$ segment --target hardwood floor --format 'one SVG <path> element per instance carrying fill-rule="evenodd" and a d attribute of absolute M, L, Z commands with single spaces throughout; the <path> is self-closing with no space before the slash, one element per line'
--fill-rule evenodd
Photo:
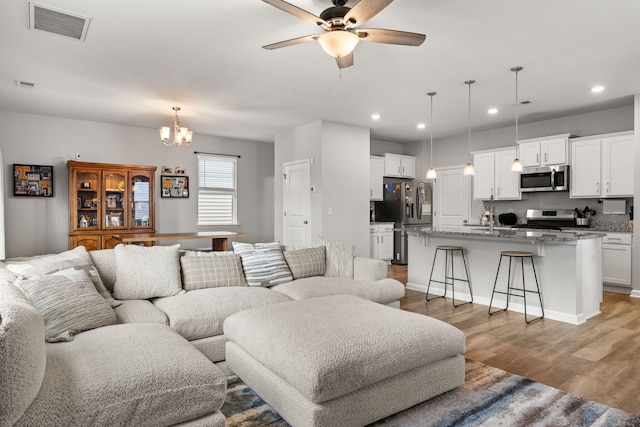
<path fill-rule="evenodd" d="M 467 345 L 466 357 L 598 402 L 640 415 L 640 299 L 614 293 L 605 292 L 600 314 L 581 325 L 577 326 L 547 319 L 543 319 L 528 325 L 524 323 L 524 314 L 506 311 L 489 317 L 486 306 L 475 304 L 464 305 L 453 309 L 451 299 L 436 299 L 426 303 L 424 293 L 407 289 L 406 295 L 401 301 L 401 309 L 423 314 L 439 319 L 455 326 L 464 332 Z M 391 265 L 389 269 L 389 277 L 394 277 L 406 285 L 407 277 L 406 266 Z"/>

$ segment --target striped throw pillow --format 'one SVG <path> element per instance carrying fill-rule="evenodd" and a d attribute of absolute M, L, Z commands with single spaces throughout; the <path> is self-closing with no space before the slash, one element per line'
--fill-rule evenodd
<path fill-rule="evenodd" d="M 85 271 L 70 268 L 49 275 L 39 276 L 31 279 L 15 281 L 15 283 L 31 301 L 34 306 L 43 316 L 45 323 L 45 340 L 49 342 L 72 341 L 74 334 L 87 330 L 109 325 L 116 324 L 116 314 L 109 304 L 96 290 L 92 281 Z"/>
<path fill-rule="evenodd" d="M 262 286 L 267 287 L 291 281 L 293 278 L 282 252 L 281 246 L 279 242 L 250 244 L 233 241 L 233 246 L 234 252 L 241 257 L 245 277 L 249 286 Z"/>
<path fill-rule="evenodd" d="M 284 257 L 290 269 L 294 279 L 297 279 L 314 276 L 324 276 L 326 268 L 325 255 L 325 249 L 324 245 L 319 247 L 315 247 L 284 251 Z"/>

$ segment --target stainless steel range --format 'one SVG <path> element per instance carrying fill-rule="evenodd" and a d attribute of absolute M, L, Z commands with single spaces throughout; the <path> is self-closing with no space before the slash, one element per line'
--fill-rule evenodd
<path fill-rule="evenodd" d="M 547 229 L 561 231 L 562 227 L 571 227 L 575 226 L 575 211 L 567 209 L 550 210 L 528 209 L 526 213 L 526 223 L 512 226 L 514 228 L 524 228 Z"/>

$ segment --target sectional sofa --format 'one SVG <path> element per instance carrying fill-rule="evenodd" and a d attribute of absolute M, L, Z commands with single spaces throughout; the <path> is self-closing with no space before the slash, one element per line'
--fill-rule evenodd
<path fill-rule="evenodd" d="M 226 420 L 220 411 L 226 391 L 226 376 L 213 362 L 225 361 L 224 320 L 231 315 L 250 308 L 331 295 L 355 295 L 381 304 L 399 307 L 399 300 L 404 294 L 404 286 L 396 280 L 386 278 L 387 265 L 381 261 L 353 256 L 353 247 L 337 242 L 321 241 L 319 246 L 306 248 L 283 248 L 277 243 L 256 244 L 234 243 L 234 251 L 206 253 L 180 250 L 179 245 L 150 247 L 120 245 L 114 249 L 87 252 L 83 247 L 53 255 L 7 260 L 0 267 L 0 425 L 156 425 L 223 426 Z"/>

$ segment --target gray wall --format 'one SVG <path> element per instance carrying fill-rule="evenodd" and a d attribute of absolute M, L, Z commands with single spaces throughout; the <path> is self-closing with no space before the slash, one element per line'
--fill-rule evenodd
<path fill-rule="evenodd" d="M 278 173 L 275 180 L 275 199 L 274 203 L 275 221 L 274 231 L 276 240 L 281 240 L 283 235 L 282 204 L 283 181 L 281 172 L 283 163 L 305 159 L 314 159 L 311 169 L 311 185 L 316 187 L 316 192 L 311 193 L 311 237 L 314 242 L 320 234 L 327 239 L 353 243 L 357 256 L 369 256 L 369 168 L 370 140 L 369 129 L 333 122 L 319 121 L 276 134 L 275 141 L 274 168 Z M 333 215 L 328 214 L 329 208 L 333 209 Z"/>
<path fill-rule="evenodd" d="M 5 216 L 7 257 L 24 256 L 60 252 L 68 248 L 68 177 L 66 161 L 74 158 L 76 152 L 81 153 L 81 161 L 149 165 L 158 166 L 156 185 L 156 229 L 160 232 L 189 232 L 221 229 L 246 233 L 245 241 L 273 241 L 273 144 L 194 134 L 194 143 L 185 148 L 167 147 L 159 141 L 158 130 L 0 111 L 0 127 L 3 131 L 0 140 L 5 168 Z M 238 165 L 238 227 L 197 227 L 197 160 L 194 151 L 241 155 Z M 54 198 L 13 197 L 12 163 L 54 165 Z M 159 182 L 160 170 L 163 165 L 172 167 L 183 166 L 190 179 L 190 197 L 186 199 L 163 199 L 159 197 Z M 205 246 L 208 241 L 182 241 L 183 247 Z"/>
<path fill-rule="evenodd" d="M 633 288 L 632 295 L 640 298 L 640 232 L 634 232 L 632 252 L 632 280 Z M 640 199 L 640 132 L 635 132 L 635 150 L 634 155 L 635 165 L 634 188 L 634 199 Z M 636 94 L 634 98 L 635 111 L 634 116 L 635 129 L 640 129 L 640 94 Z M 634 213 L 634 223 L 638 222 L 636 217 L 638 213 Z"/>

